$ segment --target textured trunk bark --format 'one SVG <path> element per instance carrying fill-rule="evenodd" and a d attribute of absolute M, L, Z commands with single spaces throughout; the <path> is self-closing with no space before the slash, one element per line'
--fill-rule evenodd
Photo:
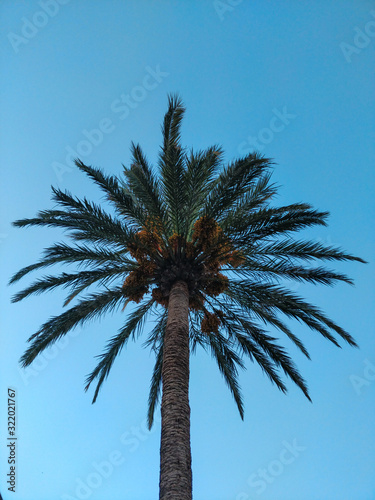
<path fill-rule="evenodd" d="M 189 324 L 188 320 L 189 300 L 187 283 L 178 280 L 172 287 L 169 298 L 168 317 L 164 340 L 162 373 L 161 434 L 160 465 L 160 500 L 192 500 L 192 481 L 190 435 L 189 377 Z"/>

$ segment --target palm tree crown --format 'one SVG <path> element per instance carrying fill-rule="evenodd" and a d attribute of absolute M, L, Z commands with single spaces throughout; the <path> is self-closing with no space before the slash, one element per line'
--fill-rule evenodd
<path fill-rule="evenodd" d="M 76 299 L 77 303 L 63 313 L 48 320 L 28 339 L 31 343 L 21 359 L 22 366 L 27 366 L 45 349 L 78 325 L 120 307 L 125 308 L 130 301 L 137 304 L 127 317 L 123 327 L 108 342 L 98 364 L 87 379 L 86 390 L 97 379 L 94 401 L 116 358 L 128 340 L 140 332 L 148 314 L 157 313 L 158 319 L 146 342 L 157 354 L 150 390 L 148 419 L 151 427 L 161 388 L 163 357 L 163 344 L 168 315 L 169 295 L 174 284 L 181 281 L 187 284 L 189 300 L 189 341 L 192 352 L 199 345 L 211 352 L 233 395 L 242 418 L 243 404 L 237 377 L 246 357 L 257 363 L 282 392 L 287 392 L 280 371 L 285 373 L 310 400 L 305 382 L 283 347 L 264 328 L 265 323 L 283 333 L 308 357 L 307 349 L 280 317 L 295 318 L 338 346 L 338 337 L 353 346 L 357 345 L 352 337 L 317 308 L 280 284 L 285 279 L 330 285 L 338 281 L 352 282 L 347 276 L 322 267 L 311 266 L 312 260 L 364 261 L 337 248 L 312 241 L 297 240 L 291 235 L 304 228 L 326 224 L 328 213 L 315 210 L 305 202 L 276 207 L 270 204 L 278 188 L 270 182 L 272 161 L 254 152 L 223 167 L 223 152 L 217 145 L 202 151 L 185 150 L 180 143 L 180 127 L 185 108 L 178 96 L 171 96 L 162 129 L 163 139 L 156 172 L 149 164 L 139 145 L 131 144 L 131 167 L 124 167 L 122 178 L 106 175 L 100 170 L 76 160 L 77 167 L 88 175 L 104 192 L 114 211 L 108 213 L 95 203 L 74 197 L 68 192 L 53 188 L 53 199 L 61 208 L 39 212 L 35 218 L 18 220 L 16 226 L 47 226 L 64 228 L 75 241 L 74 246 L 59 242 L 46 249 L 41 261 L 20 270 L 11 278 L 11 284 L 32 271 L 60 263 L 78 265 L 76 272 L 44 276 L 13 297 L 14 301 L 61 286 L 70 288 L 64 306 Z M 92 284 L 97 286 L 95 292 L 79 298 Z"/>

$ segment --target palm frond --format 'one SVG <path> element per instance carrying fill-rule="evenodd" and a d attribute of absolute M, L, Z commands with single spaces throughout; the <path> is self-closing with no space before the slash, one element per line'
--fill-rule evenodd
<path fill-rule="evenodd" d="M 347 283 L 353 285 L 353 281 L 349 277 L 344 274 L 327 269 L 323 267 L 309 268 L 290 264 L 289 262 L 284 260 L 267 259 L 263 264 L 259 258 L 252 258 L 246 257 L 238 268 L 228 267 L 222 270 L 229 270 L 233 271 L 244 278 L 251 279 L 257 281 L 267 281 L 279 278 L 294 280 L 301 282 L 307 282 L 315 284 L 333 285 L 336 281 L 342 281 Z"/>
<path fill-rule="evenodd" d="M 152 377 L 150 387 L 150 391 L 148 401 L 148 412 L 147 416 L 149 430 L 152 427 L 154 418 L 154 412 L 159 400 L 161 383 L 163 352 L 163 344 L 165 329 L 166 329 L 168 314 L 166 309 L 159 317 L 158 321 L 153 329 L 150 333 L 146 341 L 142 346 L 149 347 L 156 353 L 156 359 Z"/>
<path fill-rule="evenodd" d="M 326 219 L 329 215 L 328 212 L 321 212 L 311 209 L 307 204 L 294 204 L 276 208 L 269 208 L 258 210 L 243 217 L 241 223 L 229 232 L 229 234 L 238 247 L 248 247 L 249 243 L 253 243 L 263 239 L 282 235 L 316 225 L 327 226 Z"/>
<path fill-rule="evenodd" d="M 235 206 L 232 210 L 226 212 L 225 217 L 221 218 L 220 225 L 226 234 L 241 233 L 246 227 L 244 224 L 244 218 L 246 219 L 248 215 L 256 210 L 262 209 L 268 206 L 270 200 L 277 192 L 277 186 L 269 183 L 273 172 L 265 172 L 256 180 L 253 186 L 241 196 L 237 198 Z"/>
<path fill-rule="evenodd" d="M 171 146 L 179 146 L 180 142 L 180 131 L 181 123 L 185 110 L 184 104 L 178 94 L 170 94 L 168 97 L 168 109 L 165 115 L 162 129 L 163 139 L 163 150 L 166 151 Z"/>
<path fill-rule="evenodd" d="M 75 327 L 83 324 L 89 320 L 99 317 L 105 313 L 116 308 L 123 299 L 121 288 L 97 294 L 93 294 L 70 309 L 58 316 L 53 317 L 48 321 L 42 325 L 40 329 L 28 339 L 29 342 L 33 341 L 31 345 L 21 357 L 20 362 L 23 367 L 30 365 L 35 358 L 45 349 L 51 345 Z"/>
<path fill-rule="evenodd" d="M 166 212 L 160 193 L 160 188 L 158 179 L 154 174 L 140 146 L 136 145 L 132 142 L 131 145 L 132 163 L 130 168 L 124 167 L 124 172 L 127 182 L 126 187 L 132 192 L 133 196 L 146 212 L 152 219 L 156 219 L 159 223 L 163 225 Z"/>
<path fill-rule="evenodd" d="M 202 333 L 200 327 L 203 316 L 203 311 L 189 311 L 189 321 L 190 343 L 190 350 L 194 355 L 199 344 L 203 349 L 207 351 L 207 343 L 206 334 Z"/>
<path fill-rule="evenodd" d="M 150 431 L 153 424 L 154 419 L 154 415 L 155 409 L 159 401 L 160 397 L 161 386 L 162 378 L 163 354 L 163 342 L 161 342 L 157 351 L 156 355 L 156 359 L 150 386 L 150 391 L 148 401 L 148 412 L 147 416 L 148 422 L 148 427 Z"/>
<path fill-rule="evenodd" d="M 216 361 L 219 369 L 223 376 L 230 390 L 237 405 L 242 420 L 244 417 L 244 411 L 242 397 L 238 381 L 238 370 L 236 365 L 243 367 L 242 361 L 236 353 L 231 349 L 229 344 L 225 338 L 219 334 L 207 334 L 207 342 Z"/>
<path fill-rule="evenodd" d="M 271 164 L 270 160 L 257 153 L 251 153 L 245 157 L 237 160 L 225 167 L 216 180 L 211 183 L 210 188 L 210 194 L 206 201 L 204 211 L 206 216 L 219 220 L 225 218 L 226 212 L 232 209 L 236 204 L 238 199 L 254 186 L 258 178 L 264 174 Z"/>
<path fill-rule="evenodd" d="M 276 339 L 268 335 L 256 325 L 240 315 L 237 315 L 237 319 L 248 336 L 252 338 L 256 343 L 274 363 L 277 366 L 282 368 L 284 372 L 302 391 L 307 398 L 311 401 L 306 384 L 294 364 L 290 357 L 286 354 L 285 350 L 274 342 Z"/>
<path fill-rule="evenodd" d="M 74 289 L 78 287 L 81 291 L 99 280 L 101 285 L 108 283 L 120 275 L 124 275 L 133 269 L 135 265 L 129 266 L 120 265 L 115 267 L 108 265 L 102 268 L 90 271 L 83 271 L 78 273 L 70 274 L 64 272 L 60 275 L 56 276 L 49 275 L 45 276 L 31 284 L 30 286 L 19 292 L 12 297 L 12 302 L 17 302 L 33 294 L 39 294 L 43 292 L 52 290 L 60 286 L 67 287 L 71 287 Z"/>
<path fill-rule="evenodd" d="M 279 286 L 257 283 L 247 284 L 236 282 L 231 282 L 225 294 L 233 298 L 240 296 L 243 303 L 247 303 L 250 311 L 257 307 L 257 314 L 261 314 L 262 309 L 281 312 L 288 317 L 297 319 L 303 322 L 312 329 L 318 332 L 337 346 L 340 347 L 337 341 L 326 327 L 334 331 L 349 344 L 353 346 L 357 346 L 353 338 L 346 332 L 323 314 L 319 309 L 303 300 L 291 292 Z"/>
<path fill-rule="evenodd" d="M 119 333 L 110 339 L 107 344 L 105 350 L 101 355 L 97 356 L 100 360 L 100 361 L 96 367 L 87 378 L 86 381 L 85 391 L 87 391 L 93 381 L 97 378 L 99 378 L 95 391 L 92 403 L 95 403 L 102 384 L 109 374 L 111 368 L 115 359 L 131 336 L 134 338 L 143 326 L 147 314 L 154 303 L 153 298 L 137 307 L 130 315 L 124 327 L 120 329 Z"/>
<path fill-rule="evenodd" d="M 145 214 L 139 206 L 134 197 L 130 196 L 120 185 L 117 179 L 113 176 L 106 175 L 99 169 L 84 164 L 79 160 L 75 161 L 77 167 L 84 172 L 106 193 L 108 200 L 112 202 L 114 205 L 118 214 L 122 215 L 129 224 L 138 227 L 143 225 L 145 218 Z"/>
<path fill-rule="evenodd" d="M 327 246 L 319 242 L 309 241 L 299 241 L 289 238 L 271 242 L 258 241 L 256 242 L 251 241 L 248 245 L 244 244 L 243 248 L 248 250 L 249 254 L 257 257 L 266 256 L 274 256 L 280 258 L 310 260 L 317 260 L 355 261 L 365 263 L 367 262 L 360 258 L 347 253 L 337 247 Z"/>
<path fill-rule="evenodd" d="M 157 322 L 155 326 L 151 331 L 148 336 L 147 340 L 144 342 L 143 347 L 150 347 L 155 353 L 158 349 L 158 346 L 164 337 L 165 330 L 166 328 L 168 315 L 168 311 L 165 309 L 163 313 L 159 313 Z"/>
<path fill-rule="evenodd" d="M 225 315 L 221 318 L 223 327 L 231 338 L 235 338 L 242 353 L 249 357 L 250 360 L 257 363 L 263 371 L 269 378 L 283 393 L 287 393 L 287 388 L 281 379 L 276 369 L 273 361 L 269 359 L 269 356 L 263 352 L 253 340 L 253 339 L 242 334 L 243 328 L 234 312 L 226 308 Z"/>
<path fill-rule="evenodd" d="M 184 182 L 187 194 L 186 201 L 186 206 L 184 211 L 185 225 L 183 233 L 187 239 L 190 238 L 194 222 L 198 219 L 204 205 L 205 200 L 210 195 L 209 187 L 213 180 L 213 177 L 222 160 L 223 154 L 222 149 L 216 145 L 204 151 L 199 151 L 198 153 L 190 152 L 186 159 L 186 172 Z"/>
<path fill-rule="evenodd" d="M 179 97 L 171 95 L 168 100 L 168 110 L 165 116 L 162 129 L 163 139 L 163 145 L 159 157 L 159 164 L 161 176 L 161 189 L 169 218 L 168 222 L 171 234 L 175 232 L 180 235 L 183 228 L 183 209 L 186 205 L 186 187 L 184 184 L 185 173 L 184 160 L 184 152 L 180 144 L 180 128 L 181 122 L 185 109 L 182 102 Z"/>
<path fill-rule="evenodd" d="M 13 223 L 16 227 L 39 226 L 61 227 L 71 231 L 70 236 L 77 240 L 84 240 L 96 243 L 106 243 L 124 247 L 131 237 L 133 233 L 119 220 L 114 218 L 105 212 L 97 205 L 86 200 L 82 201 L 73 197 L 67 192 L 63 193 L 62 191 L 52 188 L 55 194 L 55 199 L 59 201 L 66 206 L 70 206 L 69 212 L 52 210 L 42 211 L 38 213 L 36 218 L 31 218 L 18 220 Z"/>
<path fill-rule="evenodd" d="M 124 250 L 117 251 L 112 249 L 109 245 L 102 247 L 95 246 L 91 247 L 84 245 L 78 245 L 72 247 L 64 243 L 57 243 L 44 250 L 42 259 L 38 262 L 23 268 L 13 275 L 8 284 L 13 284 L 29 273 L 35 270 L 51 266 L 58 263 L 76 263 L 87 266 L 110 263 L 131 267 L 134 262 L 124 257 Z"/>

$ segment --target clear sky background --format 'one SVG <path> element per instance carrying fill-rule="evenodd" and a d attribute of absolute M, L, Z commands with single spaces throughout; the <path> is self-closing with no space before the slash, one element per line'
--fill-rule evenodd
<path fill-rule="evenodd" d="M 89 498 L 93 500 L 151 500 L 158 497 L 160 423 L 150 434 L 146 429 L 147 399 L 154 358 L 139 342 L 129 345 L 117 360 L 95 406 L 91 404 L 92 392 L 84 393 L 84 381 L 106 343 L 126 318 L 120 313 L 77 329 L 23 372 L 17 364 L 29 338 L 48 317 L 61 313 L 64 293 L 56 291 L 10 305 L 10 296 L 37 278 L 35 274 L 12 288 L 5 286 L 13 272 L 39 259 L 42 249 L 65 236 L 57 230 L 46 228 L 17 229 L 10 226 L 14 219 L 34 216 L 38 210 L 51 208 L 50 184 L 99 202 L 103 195 L 71 162 L 71 154 L 112 174 L 121 174 L 121 163 L 128 164 L 130 140 L 139 141 L 152 162 L 156 160 L 161 139 L 160 127 L 170 92 L 179 92 L 188 108 L 182 130 L 183 143 L 198 149 L 221 143 L 228 161 L 256 148 L 276 161 L 273 180 L 281 186 L 277 204 L 306 201 L 318 209 L 330 211 L 329 227 L 305 231 L 301 236 L 339 246 L 371 262 L 367 265 L 345 262 L 334 267 L 355 279 L 355 286 L 340 284 L 335 287 L 291 286 L 319 306 L 356 338 L 361 349 L 337 348 L 298 322 L 290 323 L 308 346 L 313 361 L 306 360 L 287 341 L 283 341 L 309 384 L 313 405 L 288 382 L 289 395 L 280 394 L 255 365 L 249 364 L 241 379 L 245 402 L 245 419 L 243 423 L 214 361 L 198 350 L 191 363 L 191 391 L 194 500 L 375 500 L 374 414 L 375 410 L 374 271 L 374 100 L 375 4 L 369 1 L 263 1 L 129 1 L 101 0 L 19 1 L 1 0 L 1 124 L 0 147 L 1 169 L 1 380 L 0 485 L 4 500 L 67 500 Z M 6 403 L 8 386 L 17 389 L 17 493 L 7 491 Z M 102 127 L 101 135 L 91 131 Z"/>

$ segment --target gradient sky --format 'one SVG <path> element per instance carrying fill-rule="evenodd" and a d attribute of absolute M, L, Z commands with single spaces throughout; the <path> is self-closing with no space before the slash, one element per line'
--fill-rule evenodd
<path fill-rule="evenodd" d="M 246 416 L 243 422 L 213 360 L 199 350 L 191 362 L 191 390 L 194 500 L 369 500 L 375 498 L 374 416 L 375 412 L 374 269 L 374 100 L 375 8 L 373 1 L 282 1 L 272 0 L 176 1 L 64 0 L 1 1 L 1 26 L 1 225 L 0 230 L 2 291 L 1 300 L 1 418 L 0 483 L 4 500 L 67 500 L 89 498 L 93 500 L 151 500 L 158 497 L 160 424 L 151 433 L 145 430 L 148 390 L 154 359 L 140 341 L 129 345 L 118 358 L 95 406 L 91 404 L 92 392 L 84 393 L 84 381 L 106 342 L 124 321 L 124 312 L 79 328 L 24 371 L 17 366 L 28 339 L 46 319 L 61 312 L 64 293 L 56 291 L 10 305 L 10 296 L 38 277 L 34 274 L 14 287 L 5 286 L 13 272 L 38 260 L 43 248 L 66 237 L 56 229 L 42 228 L 16 229 L 11 226 L 13 219 L 35 216 L 36 211 L 52 207 L 49 186 L 53 185 L 100 203 L 103 195 L 71 162 L 71 154 L 112 174 L 121 174 L 121 163 L 128 164 L 130 141 L 140 142 L 151 161 L 156 160 L 161 139 L 160 127 L 170 92 L 179 92 L 188 108 L 182 130 L 182 142 L 197 149 L 220 143 L 228 161 L 256 147 L 276 162 L 273 180 L 280 185 L 278 204 L 302 201 L 331 212 L 328 227 L 305 231 L 301 236 L 339 246 L 371 262 L 367 265 L 345 262 L 334 267 L 355 279 L 355 286 L 340 284 L 332 288 L 295 285 L 291 288 L 318 305 L 357 339 L 361 349 L 337 348 L 298 322 L 289 323 L 308 346 L 313 361 L 306 360 L 287 341 L 283 341 L 309 384 L 313 405 L 290 382 L 288 396 L 279 393 L 256 366 L 250 364 L 241 377 Z M 7 491 L 6 403 L 8 386 L 17 390 L 17 494 Z"/>

